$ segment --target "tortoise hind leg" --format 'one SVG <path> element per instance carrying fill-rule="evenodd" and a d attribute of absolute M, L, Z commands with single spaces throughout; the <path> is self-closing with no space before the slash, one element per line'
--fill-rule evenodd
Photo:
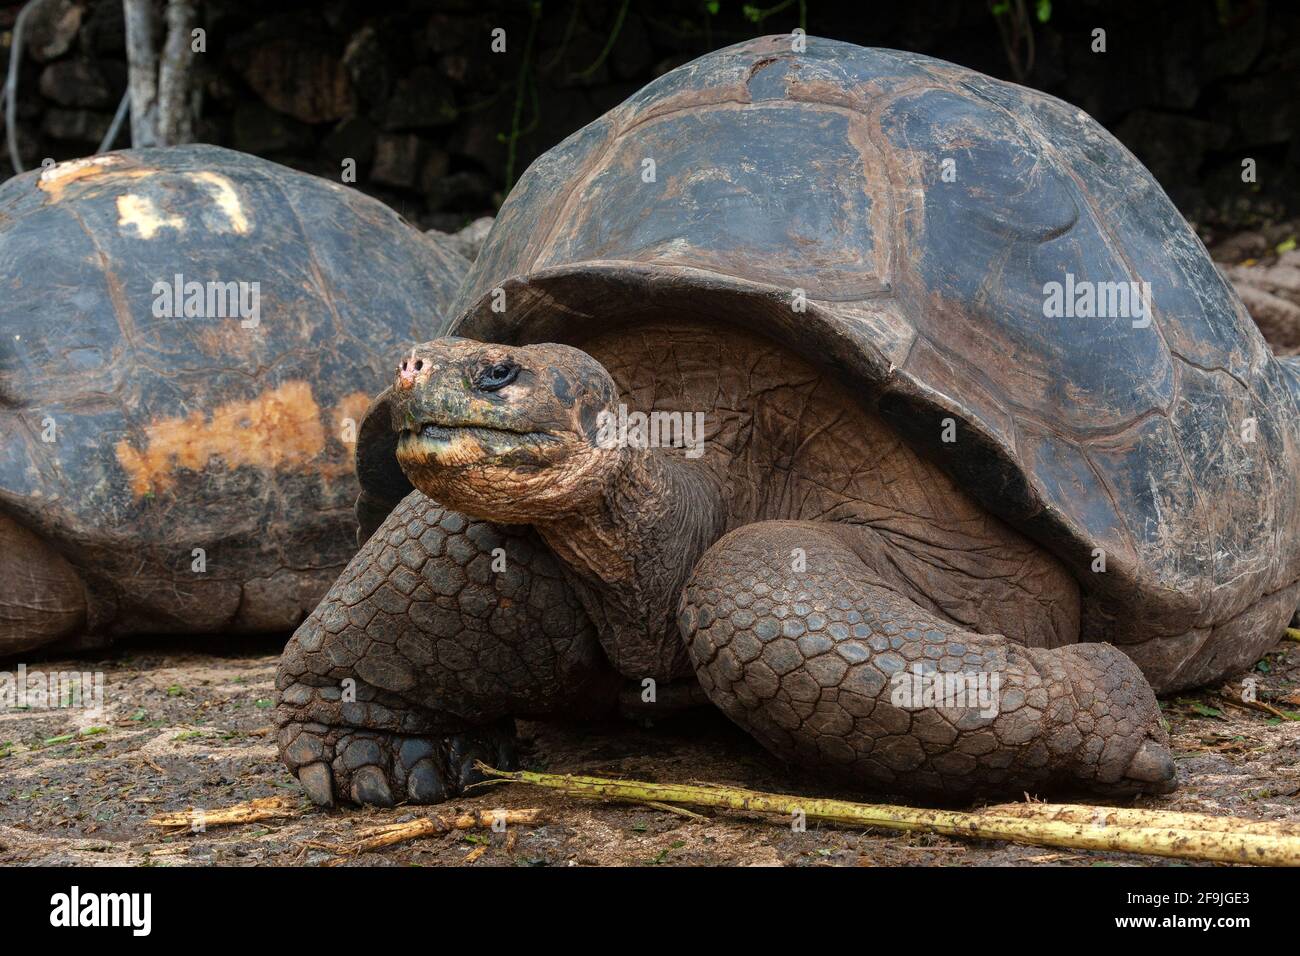
<path fill-rule="evenodd" d="M 4 515 L 0 513 L 0 658 L 46 646 L 77 636 L 85 628 L 87 619 L 87 600 L 82 580 L 66 559 L 35 534 Z"/>
<path fill-rule="evenodd" d="M 903 595 L 890 576 L 887 555 L 862 553 L 863 535 L 851 526 L 808 522 L 763 522 L 739 528 L 718 541 L 697 564 L 683 595 L 680 624 L 703 688 L 718 707 L 777 755 L 882 790 L 939 798 L 1016 793 L 1026 789 L 1058 787 L 1118 793 L 1173 790 L 1174 770 L 1154 695 L 1136 665 L 1109 644 L 1077 644 L 1054 648 L 1023 647 L 1000 635 L 971 632 L 924 609 Z M 803 549 L 807 569 L 795 570 L 793 549 Z"/>
<path fill-rule="evenodd" d="M 433 803 L 455 795 L 477 777 L 472 767 L 476 758 L 499 766 L 512 760 L 512 717 L 593 712 L 613 707 L 621 681 L 608 668 L 591 625 L 554 558 L 531 529 L 493 525 L 450 512 L 414 491 L 381 524 L 286 647 L 277 676 L 280 754 L 316 803 L 331 804 L 337 799 L 367 804 Z"/>

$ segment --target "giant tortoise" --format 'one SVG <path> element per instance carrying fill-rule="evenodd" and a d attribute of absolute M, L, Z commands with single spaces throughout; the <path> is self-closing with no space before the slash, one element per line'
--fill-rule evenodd
<path fill-rule="evenodd" d="M 128 151 L 50 166 L 5 182 L 0 195 L 0 656 L 58 642 L 89 647 L 124 633 L 290 631 L 316 603 L 354 551 L 348 527 L 357 486 L 349 463 L 356 422 L 388 376 L 391 355 L 449 305 L 469 263 L 426 239 L 385 206 L 347 187 L 210 145 Z"/>
<path fill-rule="evenodd" d="M 364 421 L 358 455 L 364 547 L 289 644 L 278 673 L 281 752 L 314 801 L 434 801 L 465 785 L 476 757 L 509 762 L 510 718 L 601 709 L 626 696 L 665 706 L 693 699 L 692 686 L 777 756 L 865 788 L 943 800 L 1028 791 L 1169 792 L 1177 779 L 1154 695 L 1241 672 L 1280 637 L 1300 595 L 1298 366 L 1275 358 L 1194 234 L 1147 171 L 1090 117 L 1057 99 L 924 56 L 779 35 L 726 48 L 674 70 L 539 158 L 512 191 L 460 294 L 448 336 L 408 350 Z"/>

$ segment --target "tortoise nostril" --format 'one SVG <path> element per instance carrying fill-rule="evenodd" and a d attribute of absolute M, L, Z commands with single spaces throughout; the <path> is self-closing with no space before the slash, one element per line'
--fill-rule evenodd
<path fill-rule="evenodd" d="M 415 368 L 417 371 L 422 369 L 423 364 L 422 360 L 417 360 L 415 364 Z"/>

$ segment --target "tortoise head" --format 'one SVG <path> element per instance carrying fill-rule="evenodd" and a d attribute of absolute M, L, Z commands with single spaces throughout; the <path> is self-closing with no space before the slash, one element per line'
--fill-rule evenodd
<path fill-rule="evenodd" d="M 617 398 L 614 382 L 602 365 L 578 349 L 556 343 L 511 347 L 458 338 L 443 338 L 415 347 L 400 360 L 389 403 L 392 427 L 397 434 L 396 457 L 403 472 L 417 489 L 443 505 L 477 517 L 508 523 L 527 523 L 578 510 L 603 488 L 618 465 L 618 451 L 597 444 L 598 418 Z"/>

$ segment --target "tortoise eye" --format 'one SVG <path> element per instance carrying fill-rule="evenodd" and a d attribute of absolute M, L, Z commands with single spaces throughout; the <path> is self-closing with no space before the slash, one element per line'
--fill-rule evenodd
<path fill-rule="evenodd" d="M 516 380 L 520 370 L 519 366 L 510 362 L 499 362 L 485 369 L 480 373 L 476 382 L 476 387 L 480 390 L 489 392 L 498 390 L 510 384 Z"/>

